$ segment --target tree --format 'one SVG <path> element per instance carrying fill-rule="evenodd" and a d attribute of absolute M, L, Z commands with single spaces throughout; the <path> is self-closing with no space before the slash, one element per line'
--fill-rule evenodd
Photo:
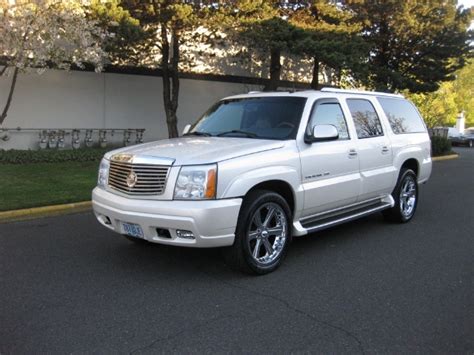
<path fill-rule="evenodd" d="M 236 2 L 235 8 L 230 8 L 229 16 L 233 24 L 233 29 L 238 34 L 235 38 L 249 49 L 255 52 L 263 52 L 264 56 L 269 58 L 269 80 L 263 89 L 266 91 L 273 91 L 277 89 L 280 81 L 282 67 L 281 62 L 282 53 L 288 52 L 293 48 L 293 44 L 299 40 L 302 33 L 297 27 L 289 23 L 287 13 L 293 10 L 283 8 L 278 1 L 270 0 L 260 0 L 254 1 L 242 0 Z"/>
<path fill-rule="evenodd" d="M 2 71 L 6 72 L 6 68 L 10 68 L 12 72 L 12 79 L 6 103 L 0 117 L 0 127 L 6 119 L 12 100 L 19 72 L 24 72 L 32 68 L 41 73 L 47 68 L 57 68 L 69 70 L 73 65 L 82 68 L 86 64 L 92 64 L 97 71 L 101 71 L 106 54 L 102 48 L 102 43 L 107 37 L 107 33 L 102 30 L 95 21 L 89 20 L 86 15 L 86 9 L 77 1 L 61 1 L 25 2 L 18 1 L 13 5 L 5 1 L 0 8 L 0 53 L 3 57 L 5 66 Z"/>
<path fill-rule="evenodd" d="M 201 6 L 201 3 L 193 4 L 178 0 L 145 0 L 141 1 L 128 1 L 123 5 L 131 10 L 134 17 L 139 18 L 148 35 L 141 43 L 140 48 L 151 56 L 157 51 L 160 58 L 159 66 L 162 72 L 163 88 L 163 97 L 166 120 L 168 128 L 168 134 L 170 138 L 177 137 L 178 133 L 177 125 L 178 119 L 177 114 L 179 94 L 179 82 L 180 62 L 182 58 L 181 47 L 183 43 L 183 37 L 186 32 L 190 32 L 200 24 L 200 20 L 206 14 L 205 7 Z"/>
<path fill-rule="evenodd" d="M 464 111 L 466 119 L 466 124 L 468 128 L 474 126 L 474 60 L 471 60 L 467 65 L 456 73 L 456 79 L 453 83 L 453 89 L 455 93 L 455 99 L 457 107 L 459 112 Z"/>
<path fill-rule="evenodd" d="M 444 82 L 436 92 L 420 93 L 411 93 L 406 90 L 405 95 L 412 101 L 413 101 L 419 110 L 426 124 L 430 128 L 441 126 L 453 126 L 457 115 L 459 111 L 456 102 L 456 95 L 453 89 L 453 82 Z"/>
<path fill-rule="evenodd" d="M 454 79 L 453 73 L 465 64 L 465 59 L 473 54 L 473 49 L 470 44 L 473 37 L 473 31 L 467 31 L 473 16 L 472 9 L 458 8 L 455 0 L 441 1 L 375 1 L 353 0 L 345 5 L 351 10 L 355 12 L 357 21 L 363 22 L 363 36 L 371 47 L 369 59 L 369 68 L 370 74 L 365 81 L 366 85 L 382 91 L 394 91 L 407 89 L 413 92 L 429 92 L 437 90 L 441 81 Z"/>
<path fill-rule="evenodd" d="M 242 34 L 244 36 L 253 43 L 253 45 L 268 54 L 270 58 L 269 71 L 269 80 L 263 89 L 266 91 L 273 91 L 278 88 L 282 70 L 281 57 L 283 52 L 289 52 L 293 44 L 297 42 L 302 33 L 298 28 L 282 18 L 276 17 L 257 22 L 249 26 Z"/>
<path fill-rule="evenodd" d="M 361 23 L 354 20 L 354 14 L 347 9 L 325 0 L 313 0 L 310 6 L 300 7 L 290 16 L 290 23 L 301 28 L 305 31 L 305 35 L 293 45 L 295 52 L 313 59 L 313 68 L 311 86 L 314 90 L 320 88 L 319 79 L 321 66 L 333 69 L 340 77 L 342 70 L 348 70 L 346 74 L 358 79 L 366 74 L 366 68 L 368 53 L 368 46 L 360 34 L 362 28 Z"/>

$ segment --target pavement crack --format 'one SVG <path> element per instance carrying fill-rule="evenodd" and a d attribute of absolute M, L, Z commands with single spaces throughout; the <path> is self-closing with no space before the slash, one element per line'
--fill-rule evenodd
<path fill-rule="evenodd" d="M 269 294 L 237 285 L 228 281 L 219 278 L 203 270 L 198 268 L 199 271 L 211 278 L 228 286 L 235 288 L 254 295 L 271 299 L 283 305 L 288 309 L 305 317 L 320 325 L 322 325 L 340 332 L 344 334 L 348 337 L 352 339 L 357 343 L 360 350 L 361 354 L 365 355 L 365 350 L 363 346 L 362 342 L 357 335 L 350 331 L 342 327 L 320 319 L 312 314 L 307 312 L 292 305 L 285 300 Z"/>
<path fill-rule="evenodd" d="M 198 327 L 204 324 L 209 324 L 228 318 L 234 318 L 239 317 L 232 314 L 226 315 L 218 316 L 204 322 L 199 322 L 199 323 L 186 328 L 174 333 L 167 335 L 169 336 L 161 337 L 155 339 L 146 345 L 136 348 L 130 351 L 129 354 L 133 354 L 142 352 L 148 349 L 152 349 L 153 347 L 161 342 L 170 340 L 194 330 Z"/>

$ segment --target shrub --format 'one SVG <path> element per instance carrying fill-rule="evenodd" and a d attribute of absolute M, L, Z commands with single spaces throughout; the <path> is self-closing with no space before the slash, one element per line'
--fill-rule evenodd
<path fill-rule="evenodd" d="M 17 164 L 40 163 L 46 163 L 69 162 L 74 161 L 78 162 L 95 161 L 100 161 L 107 149 L 103 149 L 83 148 L 85 149 L 69 150 L 54 150 L 50 149 L 42 150 L 0 150 L 0 164 Z"/>
<path fill-rule="evenodd" d="M 451 142 L 449 139 L 442 137 L 436 136 L 432 136 L 431 139 L 432 156 L 440 156 L 445 155 L 451 152 Z"/>

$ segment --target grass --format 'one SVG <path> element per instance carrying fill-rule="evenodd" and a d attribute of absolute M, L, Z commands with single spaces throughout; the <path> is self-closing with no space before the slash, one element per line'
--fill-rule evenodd
<path fill-rule="evenodd" d="M 17 164 L 0 164 L 0 211 L 19 209 L 76 202 L 91 200 L 91 192 L 96 184 L 97 174 L 99 162 L 89 162 L 36 163 L 19 165 Z"/>

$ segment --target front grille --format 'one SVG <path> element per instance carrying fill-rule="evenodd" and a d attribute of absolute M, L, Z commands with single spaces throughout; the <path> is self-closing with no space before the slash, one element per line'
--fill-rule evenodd
<path fill-rule="evenodd" d="M 124 162 L 119 162 L 111 160 L 110 165 L 108 181 L 109 187 L 124 193 L 132 195 L 159 195 L 163 193 L 166 186 L 166 182 L 169 170 L 169 166 L 165 166 L 146 164 L 135 164 Z M 129 183 L 134 182 L 134 184 Z"/>

